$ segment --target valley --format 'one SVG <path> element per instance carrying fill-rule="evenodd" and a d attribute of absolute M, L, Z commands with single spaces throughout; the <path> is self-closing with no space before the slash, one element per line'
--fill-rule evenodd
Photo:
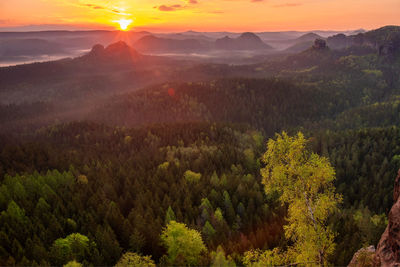
<path fill-rule="evenodd" d="M 129 40 L 118 40 L 118 32 L 105 31 L 77 32 L 0 33 L 0 56 L 5 53 L 11 57 L 23 55 L 14 39 L 15 55 L 4 45 L 4 38 L 42 38 L 27 53 L 40 55 L 43 48 L 50 55 L 48 44 L 54 49 L 54 54 L 71 49 L 90 49 L 87 53 L 62 59 L 0 68 L 0 265 L 60 266 L 74 260 L 85 265 L 116 265 L 128 253 L 152 258 L 144 265 L 175 266 L 257 266 L 291 264 L 290 252 L 294 242 L 285 232 L 291 216 L 290 202 L 282 204 L 279 190 L 268 192 L 265 169 L 268 150 L 272 153 L 286 133 L 294 138 L 287 146 L 296 149 L 302 132 L 305 136 L 304 153 L 328 170 L 332 167 L 334 179 L 319 189 L 334 187 L 337 202 L 324 219 L 324 225 L 334 234 L 331 241 L 336 248 L 327 253 L 325 260 L 335 266 L 347 265 L 358 250 L 369 245 L 377 245 L 387 225 L 387 216 L 393 204 L 393 185 L 400 165 L 400 26 L 387 26 L 370 31 L 342 32 L 262 32 L 258 33 L 190 32 L 153 35 L 147 32 L 128 33 Z M 186 251 L 173 258 L 167 241 L 169 225 L 195 240 L 200 236 L 199 254 L 194 256 Z M 307 162 L 304 174 L 313 173 Z M 54 47 L 55 40 L 64 44 Z"/>

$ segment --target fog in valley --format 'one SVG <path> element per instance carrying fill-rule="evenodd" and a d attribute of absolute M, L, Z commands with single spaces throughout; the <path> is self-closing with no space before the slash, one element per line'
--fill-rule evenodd
<path fill-rule="evenodd" d="M 65 58 L 81 56 L 90 51 L 94 44 L 101 44 L 106 46 L 120 40 L 124 41 L 138 51 L 144 54 L 162 56 L 180 59 L 187 59 L 208 62 L 213 62 L 237 64 L 258 62 L 271 55 L 292 53 L 301 51 L 309 47 L 316 38 L 326 38 L 341 33 L 349 35 L 364 31 L 362 30 L 342 32 L 326 31 L 302 32 L 291 31 L 285 32 L 262 32 L 243 37 L 243 33 L 220 32 L 195 32 L 191 31 L 179 33 L 128 32 L 122 34 L 118 31 L 59 31 L 25 32 L 0 32 L 0 66 L 7 66 L 37 62 L 51 61 Z"/>

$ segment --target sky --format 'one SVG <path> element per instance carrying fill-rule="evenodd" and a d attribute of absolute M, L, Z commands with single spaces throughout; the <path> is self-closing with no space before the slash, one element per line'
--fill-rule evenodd
<path fill-rule="evenodd" d="M 297 30 L 302 31 L 317 30 L 338 30 L 373 29 L 388 25 L 400 25 L 400 0 L 116 0 L 112 1 L 102 0 L 0 0 L 0 30 L 6 31 L 13 30 L 100 29 L 110 30 L 119 28 L 118 20 L 132 20 L 129 30 L 144 30 L 160 32 L 171 32 L 191 30 L 200 31 L 276 31 Z"/>

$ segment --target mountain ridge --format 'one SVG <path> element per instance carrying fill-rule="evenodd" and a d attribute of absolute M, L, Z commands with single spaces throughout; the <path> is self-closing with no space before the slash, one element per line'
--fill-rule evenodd
<path fill-rule="evenodd" d="M 254 33 L 248 32 L 244 32 L 246 33 L 242 33 L 239 37 L 235 38 L 231 38 L 228 36 L 218 39 L 215 41 L 215 45 L 217 49 L 226 50 L 263 50 L 261 49 L 269 50 L 273 49 L 272 47 L 262 41 L 260 37 Z"/>

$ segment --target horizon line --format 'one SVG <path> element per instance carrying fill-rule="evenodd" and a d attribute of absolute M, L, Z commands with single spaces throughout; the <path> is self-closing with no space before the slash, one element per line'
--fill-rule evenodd
<path fill-rule="evenodd" d="M 400 25 L 384 25 L 384 26 L 376 28 L 371 29 L 361 28 L 341 30 L 335 29 L 324 29 L 302 30 L 260 30 L 253 31 L 251 30 L 242 31 L 218 30 L 214 30 L 210 31 L 204 30 L 205 31 L 195 30 L 162 31 L 140 30 L 134 30 L 122 31 L 125 32 L 137 33 L 146 32 L 158 34 L 167 33 L 171 34 L 176 33 L 187 33 L 191 32 L 198 33 L 242 33 L 246 32 L 259 33 L 271 33 L 294 32 L 344 32 L 367 31 L 378 29 L 383 27 L 392 26 L 396 26 L 400 27 Z M 0 28 L 0 33 L 35 33 L 58 32 L 72 32 L 70 33 L 77 32 L 121 32 L 121 30 L 115 29 L 54 29 L 32 30 L 25 30 L 21 29 L 21 30 L 14 29 L 10 30 L 7 28 Z"/>

